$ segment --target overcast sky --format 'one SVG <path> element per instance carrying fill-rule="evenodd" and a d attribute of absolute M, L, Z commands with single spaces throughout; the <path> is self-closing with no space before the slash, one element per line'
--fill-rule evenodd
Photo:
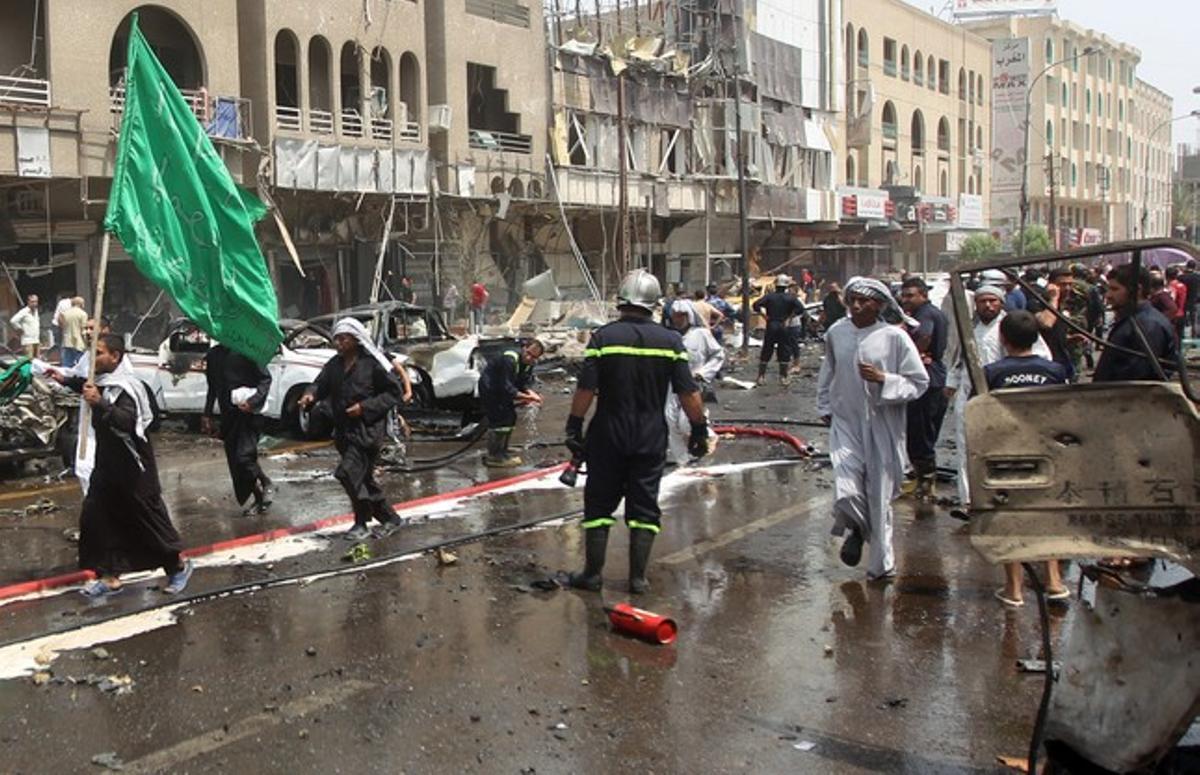
<path fill-rule="evenodd" d="M 1192 93 L 1193 87 L 1200 86 L 1200 0 L 1058 0 L 1059 17 L 1106 34 L 1110 37 L 1133 45 L 1142 52 L 1142 60 L 1136 73 L 1139 77 L 1171 95 L 1174 100 L 1174 114 L 1178 116 L 1200 107 L 1200 96 Z M 1200 121 L 1189 119 L 1174 124 L 1174 141 L 1198 144 L 1197 129 Z M 945 6 L 945 0 L 907 0 L 912 4 L 927 10 Z"/>

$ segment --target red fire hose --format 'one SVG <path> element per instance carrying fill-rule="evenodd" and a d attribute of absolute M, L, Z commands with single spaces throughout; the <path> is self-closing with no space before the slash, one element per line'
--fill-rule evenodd
<path fill-rule="evenodd" d="M 751 436 L 775 440 L 788 444 L 802 457 L 811 457 L 815 451 L 815 447 L 803 439 L 780 429 L 719 425 L 712 429 L 719 435 Z"/>

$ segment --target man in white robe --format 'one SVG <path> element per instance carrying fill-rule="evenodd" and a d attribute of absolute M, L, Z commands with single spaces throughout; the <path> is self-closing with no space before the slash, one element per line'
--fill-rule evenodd
<path fill-rule="evenodd" d="M 673 328 L 681 334 L 688 355 L 689 367 L 703 393 L 705 385 L 714 383 L 725 362 L 725 353 L 705 323 L 694 302 L 690 300 L 676 300 L 672 306 L 670 316 Z M 692 427 L 675 393 L 668 393 L 665 411 L 669 430 L 667 459 L 669 463 L 680 464 L 686 463 L 691 457 L 687 447 Z M 711 454 L 717 439 L 716 432 L 709 428 L 709 453 Z"/>
<path fill-rule="evenodd" d="M 948 347 L 945 361 L 949 367 L 945 390 L 947 397 L 954 402 L 956 448 L 959 452 L 957 474 L 957 488 L 960 507 L 951 511 L 951 515 L 961 519 L 968 519 L 969 495 L 968 478 L 966 469 L 967 453 L 964 418 L 966 404 L 973 391 L 963 352 L 956 335 L 952 348 Z M 972 328 L 981 368 L 1006 357 L 1000 339 L 1000 323 L 1007 313 L 1003 307 L 1006 289 L 1000 285 L 987 284 L 977 289 L 974 294 L 975 313 Z M 1033 348 L 1034 354 L 1052 361 L 1050 350 L 1040 335 Z"/>
<path fill-rule="evenodd" d="M 840 557 L 847 565 L 856 566 L 861 559 L 863 542 L 869 545 L 867 576 L 875 580 L 888 578 L 896 574 L 892 542 L 893 514 L 891 502 L 898 494 L 906 466 L 906 403 L 918 398 L 928 388 L 928 375 L 911 337 L 900 327 L 883 322 L 881 314 L 885 308 L 905 318 L 886 286 L 876 280 L 856 277 L 846 285 L 845 296 L 849 316 L 835 323 L 825 334 L 825 350 L 818 381 L 817 410 L 823 421 L 830 424 L 830 454 L 835 476 L 834 535 L 845 535 Z"/>

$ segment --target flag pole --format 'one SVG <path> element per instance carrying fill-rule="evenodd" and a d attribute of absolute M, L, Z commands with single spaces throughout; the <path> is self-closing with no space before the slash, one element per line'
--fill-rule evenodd
<path fill-rule="evenodd" d="M 105 231 L 103 236 L 99 271 L 93 316 L 95 324 L 90 344 L 87 383 L 94 383 L 96 367 L 97 347 L 103 320 L 103 307 L 110 242 L 110 232 Z M 88 446 L 88 436 L 87 429 L 90 423 L 90 405 L 85 400 L 81 411 L 79 424 L 80 442 L 80 457 L 86 457 Z"/>

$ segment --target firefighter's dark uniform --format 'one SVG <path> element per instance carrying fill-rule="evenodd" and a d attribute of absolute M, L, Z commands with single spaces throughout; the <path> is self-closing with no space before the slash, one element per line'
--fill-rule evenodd
<path fill-rule="evenodd" d="M 587 477 L 584 495 L 584 528 L 608 527 L 615 523 L 613 512 L 624 497 L 627 526 L 658 534 L 662 520 L 657 496 L 665 461 L 668 433 L 664 411 L 668 389 L 684 395 L 698 390 L 688 366 L 688 357 L 680 335 L 647 319 L 625 318 L 595 330 L 588 346 L 578 388 L 597 392 L 597 407 L 586 436 Z"/>
<path fill-rule="evenodd" d="M 478 387 L 481 403 L 487 418 L 493 441 L 488 454 L 497 459 L 506 453 L 508 437 L 514 430 L 517 417 L 515 399 L 518 393 L 529 389 L 533 380 L 533 364 L 524 364 L 519 348 L 508 348 L 490 358 L 480 376 Z"/>
<path fill-rule="evenodd" d="M 764 296 L 754 303 L 753 309 L 766 317 L 765 333 L 760 353 L 760 377 L 765 373 L 765 369 L 773 354 L 777 354 L 781 375 L 785 375 L 793 350 L 787 323 L 791 317 L 805 315 L 805 305 L 796 298 L 779 289 Z"/>

